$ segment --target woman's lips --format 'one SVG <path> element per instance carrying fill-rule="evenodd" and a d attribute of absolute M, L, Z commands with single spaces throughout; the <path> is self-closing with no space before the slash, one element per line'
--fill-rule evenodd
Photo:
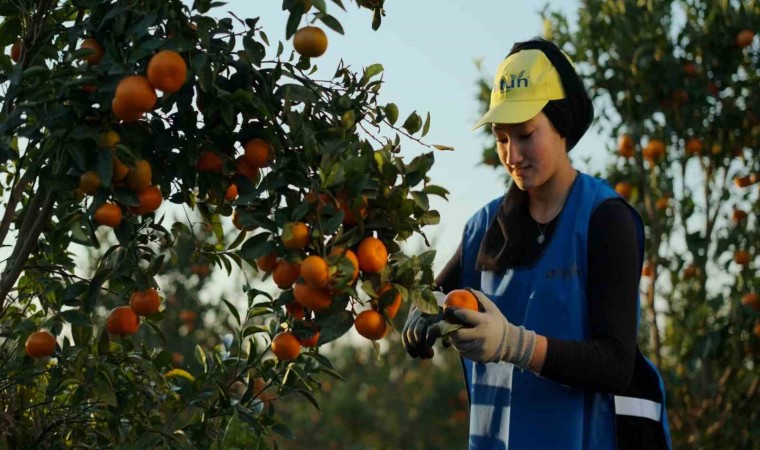
<path fill-rule="evenodd" d="M 523 176 L 529 169 L 530 171 L 530 166 L 521 168 L 516 168 L 513 170 L 513 174 L 517 176 Z"/>

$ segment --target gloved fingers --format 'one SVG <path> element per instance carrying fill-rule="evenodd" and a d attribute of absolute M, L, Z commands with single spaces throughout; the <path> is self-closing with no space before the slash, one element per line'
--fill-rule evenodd
<path fill-rule="evenodd" d="M 466 327 L 473 327 L 477 325 L 481 322 L 481 318 L 483 313 L 480 312 L 462 308 L 455 308 L 452 313 L 457 321 L 462 324 Z M 447 311 L 452 309 L 454 308 L 448 308 Z"/>
<path fill-rule="evenodd" d="M 432 348 L 436 341 L 441 335 L 441 331 L 437 321 L 429 325 L 427 329 L 425 338 L 425 342 L 427 346 Z"/>
<path fill-rule="evenodd" d="M 456 341 L 452 339 L 452 345 L 459 353 L 463 354 L 471 354 L 476 352 L 480 350 L 482 343 L 478 340 L 460 341 Z"/>
<path fill-rule="evenodd" d="M 477 329 L 473 328 L 459 328 L 451 333 L 451 338 L 453 342 L 462 342 L 475 340 L 481 338 L 480 333 Z"/>
<path fill-rule="evenodd" d="M 419 314 L 415 317 L 410 317 L 407 321 L 402 332 L 402 343 L 404 347 L 407 352 L 412 357 L 417 357 L 416 346 L 417 348 L 417 343 L 414 337 L 414 329 L 417 323 L 420 319 Z"/>
<path fill-rule="evenodd" d="M 424 319 L 419 319 L 414 325 L 413 329 L 411 329 L 411 337 L 410 341 L 418 357 L 425 358 L 431 358 L 433 355 L 432 346 L 427 345 L 426 338 L 428 330 L 428 322 Z"/>
<path fill-rule="evenodd" d="M 485 312 L 498 311 L 498 307 L 493 303 L 490 298 L 480 291 L 470 288 L 466 289 L 475 296 Z"/>

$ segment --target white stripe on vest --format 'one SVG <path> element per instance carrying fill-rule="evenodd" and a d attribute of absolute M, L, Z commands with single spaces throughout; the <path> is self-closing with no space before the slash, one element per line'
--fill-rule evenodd
<path fill-rule="evenodd" d="M 506 363 L 473 363 L 471 385 L 470 426 L 470 448 L 483 449 L 504 449 L 508 448 L 512 378 L 514 365 Z"/>
<path fill-rule="evenodd" d="M 616 414 L 630 416 L 646 418 L 659 422 L 661 418 L 661 403 L 645 399 L 630 397 L 616 396 L 614 397 Z"/>

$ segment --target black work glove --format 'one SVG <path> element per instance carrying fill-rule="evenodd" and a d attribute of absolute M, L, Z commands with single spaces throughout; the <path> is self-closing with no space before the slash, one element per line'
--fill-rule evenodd
<path fill-rule="evenodd" d="M 441 334 L 438 324 L 442 319 L 442 310 L 435 314 L 422 313 L 418 308 L 412 305 L 402 332 L 402 344 L 409 355 L 414 358 L 429 359 L 434 356 L 433 344 Z M 436 295 L 443 294 L 435 292 Z"/>

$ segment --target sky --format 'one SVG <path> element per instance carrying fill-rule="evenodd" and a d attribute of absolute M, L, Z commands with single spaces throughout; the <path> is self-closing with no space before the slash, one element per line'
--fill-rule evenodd
<path fill-rule="evenodd" d="M 499 171 L 478 164 L 486 139 L 483 133 L 471 131 L 480 114 L 476 98 L 476 81 L 483 73 L 490 82 L 497 67 L 514 42 L 540 35 L 544 27 L 539 13 L 545 3 L 484 0 L 441 0 L 385 1 L 386 15 L 378 31 L 371 29 L 372 11 L 358 8 L 352 0 L 344 0 L 346 12 L 327 0 L 328 12 L 341 22 L 346 34 L 341 35 L 318 23 L 327 33 L 329 44 L 326 54 L 311 61 L 319 67 L 316 78 L 322 73 L 331 76 L 341 59 L 356 72 L 371 64 L 380 63 L 384 68 L 384 84 L 381 90 L 380 103 L 395 102 L 400 109 L 399 123 L 414 110 L 424 117 L 429 112 L 431 116 L 431 132 L 422 140 L 428 144 L 442 144 L 454 147 L 456 151 L 435 151 L 436 162 L 430 173 L 431 182 L 450 190 L 449 201 L 431 199 L 431 206 L 441 213 L 441 225 L 423 228 L 437 250 L 435 269 L 440 269 L 456 249 L 466 220 L 484 204 L 503 193 L 505 180 Z M 267 56 L 274 58 L 278 41 L 282 41 L 288 55 L 293 43 L 285 40 L 286 12 L 281 10 L 281 0 L 232 0 L 225 6 L 212 10 L 212 16 L 221 17 L 231 11 L 240 18 L 260 17 L 259 24 L 268 36 L 271 45 Z M 592 128 L 570 155 L 575 159 L 604 154 L 605 139 Z M 402 154 L 407 160 L 432 149 L 405 139 L 402 143 Z M 577 1 L 555 0 L 548 2 L 550 9 L 562 11 L 571 17 L 576 17 Z M 406 248 L 410 251 L 419 247 L 421 241 L 412 241 Z M 475 59 L 482 59 L 482 73 L 475 66 Z"/>

